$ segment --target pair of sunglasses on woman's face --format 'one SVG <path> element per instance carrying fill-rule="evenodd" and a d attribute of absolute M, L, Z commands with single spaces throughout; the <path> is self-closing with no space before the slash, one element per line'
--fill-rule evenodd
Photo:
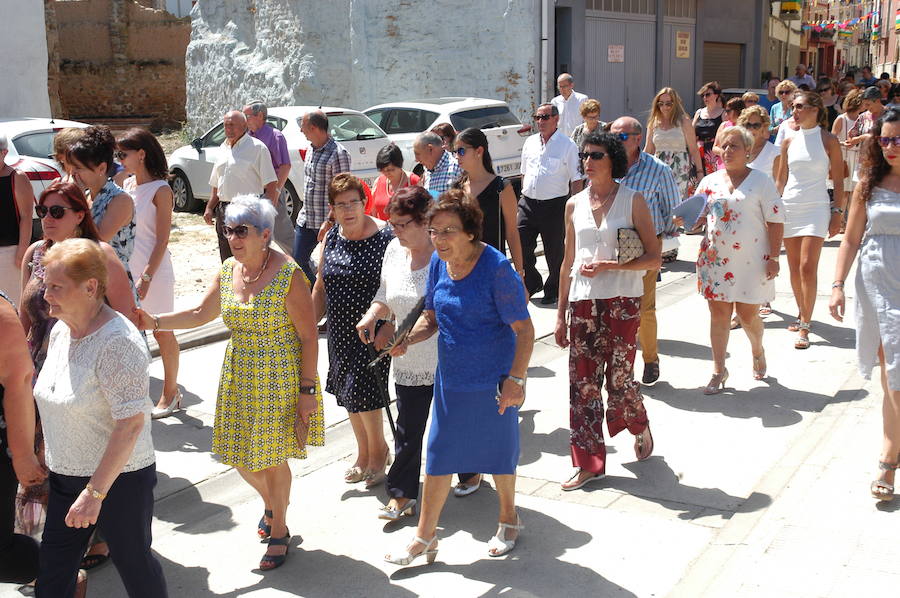
<path fill-rule="evenodd" d="M 243 224 L 233 227 L 225 225 L 222 228 L 223 234 L 227 239 L 233 236 L 239 239 L 244 239 L 248 236 L 249 232 L 249 228 L 247 224 Z"/>
<path fill-rule="evenodd" d="M 890 146 L 900 147 L 900 136 L 888 137 L 882 136 L 877 138 L 878 142 L 881 147 L 886 148 Z"/>
<path fill-rule="evenodd" d="M 67 210 L 77 211 L 72 208 L 59 205 L 46 206 L 44 205 L 37 205 L 35 208 L 35 212 L 41 220 L 49 214 L 53 219 L 61 219 L 64 217 Z"/>

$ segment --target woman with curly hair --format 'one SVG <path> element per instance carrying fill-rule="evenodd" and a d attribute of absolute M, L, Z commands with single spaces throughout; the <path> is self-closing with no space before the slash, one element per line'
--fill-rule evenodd
<path fill-rule="evenodd" d="M 843 320 L 846 302 L 844 284 L 855 256 L 859 253 L 855 282 L 856 346 L 860 370 L 868 378 L 877 359 L 881 367 L 881 379 L 883 391 L 883 436 L 878 478 L 872 482 L 870 490 L 874 498 L 884 501 L 893 500 L 895 470 L 900 466 L 900 345 L 897 334 L 900 329 L 900 285 L 896 265 L 900 259 L 900 110 L 893 109 L 885 112 L 872 129 L 872 138 L 862 146 L 862 179 L 854 192 L 845 234 L 839 250 L 830 304 L 831 315 L 839 321 Z"/>
<path fill-rule="evenodd" d="M 635 455 L 638 460 L 647 459 L 653 452 L 653 441 L 640 387 L 633 374 L 645 271 L 658 269 L 661 265 L 660 246 L 650 212 L 642 194 L 616 182 L 628 173 L 628 158 L 622 143 L 613 134 L 591 134 L 586 137 L 580 157 L 591 185 L 567 201 L 565 212 L 565 251 L 560 277 L 560 289 L 555 338 L 559 347 L 570 347 L 570 449 L 576 472 L 561 488 L 566 491 L 575 490 L 605 475 L 606 451 L 602 430 L 604 415 L 600 384 L 605 373 L 607 394 L 606 424 L 612 437 L 626 429 L 635 435 Z M 643 255 L 626 263 L 616 261 L 618 229 L 636 229 L 645 250 Z"/>

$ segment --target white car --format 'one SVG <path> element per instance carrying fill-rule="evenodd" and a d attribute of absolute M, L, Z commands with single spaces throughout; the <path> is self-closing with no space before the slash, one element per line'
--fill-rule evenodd
<path fill-rule="evenodd" d="M 59 130 L 70 127 L 84 128 L 90 125 L 80 122 L 57 119 L 39 118 L 20 118 L 18 119 L 0 119 L 0 131 L 7 137 L 9 145 L 6 163 L 24 173 L 29 179 L 36 200 L 49 184 L 63 174 L 61 165 L 53 158 L 53 140 Z M 39 222 L 33 213 L 35 235 L 39 236 Z"/>
<path fill-rule="evenodd" d="M 208 200 L 211 194 L 209 178 L 225 138 L 224 125 L 220 122 L 201 137 L 194 140 L 190 145 L 177 148 L 168 159 L 169 169 L 173 176 L 171 183 L 174 195 L 174 206 L 176 211 L 192 211 L 200 208 L 199 200 Z M 361 112 L 342 108 L 323 107 L 329 122 L 329 134 L 347 149 L 351 156 L 351 172 L 372 186 L 378 174 L 375 164 L 375 158 L 379 149 L 388 143 L 387 135 L 373 122 Z M 305 113 L 320 108 L 312 106 L 288 106 L 268 108 L 267 122 L 284 134 L 291 159 L 292 168 L 283 194 L 292 222 L 296 220 L 303 197 L 305 185 L 304 162 L 306 154 L 311 148 L 310 143 L 300 130 L 300 120 Z"/>
<path fill-rule="evenodd" d="M 416 163 L 413 154 L 412 145 L 416 136 L 440 123 L 450 123 L 458 132 L 470 127 L 478 127 L 486 134 L 495 172 L 500 176 L 512 179 L 521 179 L 520 167 L 521 153 L 525 140 L 532 132 L 531 125 L 523 125 L 511 111 L 507 103 L 499 100 L 468 97 L 441 97 L 379 104 L 362 111 L 386 132 L 388 136 L 403 152 L 405 169 L 414 170 Z"/>

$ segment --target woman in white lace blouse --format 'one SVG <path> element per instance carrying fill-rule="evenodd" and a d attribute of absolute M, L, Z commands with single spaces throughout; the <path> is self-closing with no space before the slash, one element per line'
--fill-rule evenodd
<path fill-rule="evenodd" d="M 387 213 L 396 236 L 386 248 L 381 271 L 381 283 L 370 308 L 357 325 L 362 343 L 374 339 L 375 349 L 382 350 L 394 334 L 394 326 L 388 323 L 375 332 L 377 320 L 390 319 L 397 323 L 403 321 L 425 294 L 431 256 L 434 250 L 427 229 L 426 213 L 431 203 L 431 195 L 423 187 L 411 186 L 400 190 L 392 197 L 387 207 Z M 434 373 L 437 361 L 437 336 L 411 348 L 405 355 L 394 358 L 393 363 L 398 410 L 397 431 L 395 437 L 395 461 L 386 476 L 389 501 L 378 513 L 380 519 L 395 520 L 404 515 L 413 515 L 418 500 L 423 437 L 433 394 Z M 381 472 L 381 479 L 367 480 L 367 486 L 374 486 L 385 477 Z"/>
<path fill-rule="evenodd" d="M 74 594 L 78 565 L 95 527 L 99 527 L 110 547 L 112 557 L 129 597 L 167 597 L 165 581 L 160 565 L 151 552 L 151 527 L 156 479 L 154 451 L 150 432 L 149 357 L 143 338 L 130 321 L 104 304 L 107 270 L 105 253 L 95 242 L 84 239 L 71 239 L 55 244 L 43 257 L 45 293 L 51 316 L 59 320 L 51 330 L 47 357 L 34 389 L 44 431 L 50 488 L 47 516 L 40 549 L 41 570 L 36 585 L 37 598 L 66 597 Z"/>

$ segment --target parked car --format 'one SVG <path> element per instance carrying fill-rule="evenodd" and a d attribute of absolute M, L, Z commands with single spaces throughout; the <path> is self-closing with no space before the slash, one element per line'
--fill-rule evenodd
<path fill-rule="evenodd" d="M 521 180 L 520 168 L 521 152 L 525 140 L 532 132 L 531 125 L 523 125 L 511 111 L 507 103 L 499 100 L 468 97 L 444 97 L 438 98 L 391 102 L 374 106 L 362 111 L 385 131 L 390 139 L 400 147 L 404 156 L 404 168 L 408 170 L 417 169 L 412 147 L 415 136 L 441 123 L 450 123 L 458 132 L 470 127 L 478 127 L 484 131 L 489 141 L 489 149 L 497 175 L 516 180 Z"/>
<path fill-rule="evenodd" d="M 53 139 L 59 130 L 71 127 L 84 128 L 89 125 L 80 122 L 56 119 L 26 117 L 17 119 L 0 119 L 0 130 L 9 140 L 9 150 L 5 162 L 24 173 L 30 181 L 36 199 L 51 182 L 63 174 L 63 169 L 55 159 L 53 153 Z M 39 219 L 33 212 L 33 236 L 38 239 L 41 235 Z"/>
<path fill-rule="evenodd" d="M 199 209 L 202 201 L 208 200 L 211 194 L 209 180 L 213 165 L 219 156 L 221 144 L 225 141 L 224 125 L 220 122 L 190 144 L 174 151 L 168 160 L 172 177 L 171 184 L 174 195 L 174 208 L 178 211 L 193 211 Z M 351 156 L 351 171 L 371 186 L 378 174 L 375 164 L 375 158 L 379 149 L 388 142 L 386 134 L 362 112 L 342 108 L 323 107 L 329 122 L 329 131 L 332 137 L 346 148 Z M 269 107 L 266 121 L 285 135 L 291 159 L 292 168 L 282 195 L 293 223 L 303 202 L 304 184 L 304 163 L 307 151 L 311 149 L 309 142 L 300 130 L 300 122 L 303 114 L 319 108 L 312 106 Z"/>

